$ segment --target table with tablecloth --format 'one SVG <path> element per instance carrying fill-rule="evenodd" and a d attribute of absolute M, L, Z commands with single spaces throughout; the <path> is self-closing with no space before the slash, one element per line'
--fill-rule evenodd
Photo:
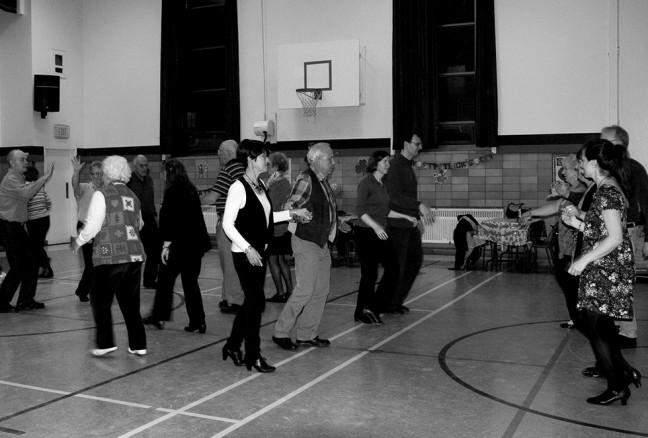
<path fill-rule="evenodd" d="M 477 237 L 489 243 L 490 253 L 490 258 L 485 258 L 485 265 L 497 270 L 501 269 L 503 265 L 511 266 L 518 270 L 527 271 L 531 269 L 531 253 L 532 243 L 529 236 L 530 225 L 539 220 L 527 222 L 516 219 L 500 218 L 491 219 L 483 220 L 480 224 Z"/>

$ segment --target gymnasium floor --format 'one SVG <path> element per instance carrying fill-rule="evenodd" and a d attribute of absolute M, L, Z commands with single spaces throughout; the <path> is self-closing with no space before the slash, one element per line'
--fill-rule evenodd
<path fill-rule="evenodd" d="M 234 316 L 219 314 L 220 284 L 216 253 L 212 251 L 204 258 L 201 284 L 207 315 L 207 333 L 203 335 L 183 332 L 187 317 L 178 294 L 175 318 L 163 331 L 147 327 L 149 355 L 140 358 L 128 354 L 125 331 L 117 306 L 113 306 L 118 351 L 104 358 L 92 358 L 87 351 L 93 346 L 93 323 L 89 303 L 80 303 L 73 293 L 80 274 L 79 260 L 65 247 L 50 248 L 56 278 L 39 281 L 37 297 L 48 305 L 45 310 L 0 315 L 0 437 L 298 437 L 302 438 L 445 437 L 611 437 L 648 436 L 648 388 L 633 389 L 628 406 L 599 407 L 585 404 L 585 398 L 604 391 L 604 381 L 581 377 L 580 369 L 593 364 L 591 350 L 580 333 L 559 328 L 566 314 L 562 295 L 549 273 L 527 274 L 474 271 L 465 273 L 446 270 L 452 261 L 446 256 L 428 256 L 407 303 L 413 311 L 403 316 L 386 315 L 382 327 L 355 324 L 352 317 L 360 269 L 343 267 L 333 268 L 332 287 L 320 334 L 333 340 L 330 349 L 279 350 L 270 339 L 281 304 L 267 304 L 261 335 L 263 355 L 279 369 L 264 376 L 222 361 L 220 354 Z M 628 360 L 647 375 L 648 309 L 645 284 L 638 285 L 636 295 L 640 334 L 638 349 L 623 350 Z M 153 290 L 142 290 L 142 313 L 146 315 L 153 297 Z M 270 278 L 265 293 L 275 293 Z"/>

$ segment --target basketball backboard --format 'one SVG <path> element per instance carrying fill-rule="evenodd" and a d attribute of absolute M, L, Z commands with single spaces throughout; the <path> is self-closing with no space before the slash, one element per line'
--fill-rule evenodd
<path fill-rule="evenodd" d="M 278 109 L 293 109 L 302 108 L 302 104 L 296 93 L 296 89 L 322 89 L 322 95 L 317 104 L 318 107 L 329 107 L 360 106 L 359 71 L 359 40 L 344 40 L 327 42 L 284 45 L 278 46 L 278 70 L 277 74 L 278 86 Z"/>

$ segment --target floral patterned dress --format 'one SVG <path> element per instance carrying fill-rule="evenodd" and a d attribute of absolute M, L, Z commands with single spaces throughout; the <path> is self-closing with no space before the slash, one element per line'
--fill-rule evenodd
<path fill-rule="evenodd" d="M 581 274 L 580 279 L 577 308 L 598 312 L 616 319 L 629 320 L 633 318 L 633 290 L 635 273 L 633 252 L 628 232 L 624 226 L 622 243 L 607 255 L 588 264 Z M 587 253 L 597 246 L 600 241 L 608 235 L 602 214 L 604 210 L 619 210 L 625 225 L 627 210 L 624 201 L 624 197 L 616 187 L 610 186 L 601 186 L 594 196 L 591 206 L 584 219 L 585 227 L 583 232 L 584 244 L 583 253 Z"/>

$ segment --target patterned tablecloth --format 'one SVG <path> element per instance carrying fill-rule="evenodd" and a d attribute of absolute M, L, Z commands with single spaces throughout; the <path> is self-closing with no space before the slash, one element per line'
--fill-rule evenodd
<path fill-rule="evenodd" d="M 497 218 L 484 220 L 480 224 L 477 237 L 481 239 L 497 243 L 501 246 L 508 245 L 522 246 L 528 243 L 528 239 L 529 223 L 519 223 L 517 219 Z"/>

